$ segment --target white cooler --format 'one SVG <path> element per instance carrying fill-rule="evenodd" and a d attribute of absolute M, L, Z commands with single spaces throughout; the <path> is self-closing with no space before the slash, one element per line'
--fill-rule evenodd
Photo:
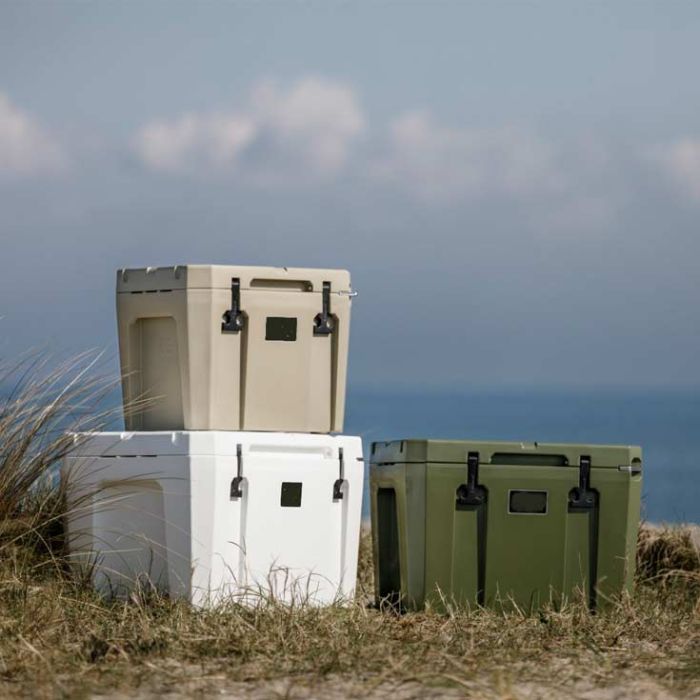
<path fill-rule="evenodd" d="M 76 436 L 76 449 L 63 464 L 62 477 L 67 480 L 69 497 L 68 537 L 70 558 L 79 566 L 92 566 L 96 589 L 107 595 L 123 595 L 144 583 L 174 597 L 185 597 L 199 607 L 231 599 L 251 605 L 269 596 L 282 601 L 323 604 L 352 599 L 356 581 L 364 471 L 360 437 L 283 433 L 192 431 L 188 432 L 155 432 L 97 433 L 91 436 Z"/>

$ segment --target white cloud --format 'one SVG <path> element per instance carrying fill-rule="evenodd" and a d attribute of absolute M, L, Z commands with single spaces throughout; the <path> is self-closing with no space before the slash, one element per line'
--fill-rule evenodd
<path fill-rule="evenodd" d="M 429 112 L 410 112 L 399 117 L 390 124 L 388 149 L 384 156 L 373 164 L 372 173 L 380 179 L 397 184 L 428 200 L 440 200 L 497 195 L 524 197 L 545 192 L 559 192 L 565 187 L 564 176 L 557 165 L 558 153 L 552 145 L 522 130 L 508 127 L 484 129 L 450 127 L 438 124 Z"/>
<path fill-rule="evenodd" d="M 700 201 L 700 139 L 685 138 L 672 143 L 656 147 L 651 152 L 651 158 L 661 165 L 665 172 L 680 189 L 685 194 L 692 199 Z"/>
<path fill-rule="evenodd" d="M 346 164 L 353 140 L 363 132 L 365 121 L 354 91 L 347 86 L 321 78 L 304 78 L 284 90 L 277 82 L 265 81 L 255 86 L 245 104 L 233 112 L 214 114 L 188 114 L 173 120 L 158 121 L 145 125 L 136 136 L 135 149 L 140 158 L 151 169 L 169 172 L 232 172 L 261 183 L 295 182 L 338 174 Z"/>
<path fill-rule="evenodd" d="M 0 92 L 0 175 L 19 176 L 50 172 L 54 172 L 64 166 L 66 161 L 64 153 L 59 145 L 48 132 L 41 127 L 31 116 L 22 111 L 10 101 L 8 96 Z"/>
<path fill-rule="evenodd" d="M 232 115 L 207 115 L 188 114 L 170 122 L 154 122 L 145 126 L 137 135 L 136 147 L 143 161 L 151 168 L 156 170 L 173 171 L 187 170 L 196 167 L 225 167 L 233 164 L 245 147 L 250 144 L 255 137 L 257 129 L 252 120 L 244 116 Z"/>

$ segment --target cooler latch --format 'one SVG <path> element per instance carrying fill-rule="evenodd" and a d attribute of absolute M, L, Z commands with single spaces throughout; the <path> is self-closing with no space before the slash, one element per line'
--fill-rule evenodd
<path fill-rule="evenodd" d="M 221 328 L 221 332 L 228 332 L 237 333 L 244 328 L 245 320 L 245 316 L 241 309 L 240 294 L 240 278 L 232 278 L 231 283 L 231 308 L 224 313 Z"/>
<path fill-rule="evenodd" d="M 230 499 L 237 499 L 243 496 L 241 486 L 244 478 L 242 474 L 243 461 L 242 454 L 242 444 L 237 444 L 236 456 L 237 458 L 237 474 L 231 482 L 230 491 Z"/>
<path fill-rule="evenodd" d="M 339 478 L 334 482 L 333 489 L 333 500 L 335 501 L 343 499 L 342 487 L 345 481 L 344 476 L 344 451 L 342 447 L 339 450 L 339 454 L 338 458 L 339 462 Z"/>
<path fill-rule="evenodd" d="M 324 280 L 322 290 L 322 311 L 314 318 L 314 335 L 328 335 L 333 333 L 335 324 L 330 307 L 331 283 Z"/>
<path fill-rule="evenodd" d="M 579 486 L 572 489 L 569 494 L 569 508 L 577 510 L 589 510 L 595 508 L 597 504 L 598 491 L 590 488 L 590 482 L 591 460 L 590 456 L 581 456 L 579 466 Z"/>
<path fill-rule="evenodd" d="M 456 493 L 456 501 L 455 505 L 456 511 L 473 511 L 476 516 L 477 572 L 477 602 L 480 606 L 485 604 L 486 546 L 487 508 L 488 491 L 486 487 L 478 483 L 478 472 L 480 456 L 478 452 L 467 452 L 467 482 L 458 486 Z"/>
<path fill-rule="evenodd" d="M 591 456 L 581 455 L 579 465 L 579 486 L 574 488 L 569 492 L 568 513 L 583 513 L 588 515 L 588 536 L 589 540 L 588 551 L 588 601 L 590 609 L 594 610 L 597 606 L 598 586 L 598 551 L 599 529 L 599 494 L 597 490 L 592 488 L 590 484 L 591 476 Z"/>
<path fill-rule="evenodd" d="M 479 506 L 485 503 L 487 499 L 487 489 L 483 486 L 478 484 L 479 452 L 469 452 L 467 458 L 467 482 L 459 486 L 456 493 L 457 497 L 456 506 L 458 510 L 462 506 Z"/>

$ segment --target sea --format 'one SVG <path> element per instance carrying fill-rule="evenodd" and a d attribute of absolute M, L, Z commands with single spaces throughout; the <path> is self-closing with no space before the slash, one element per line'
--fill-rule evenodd
<path fill-rule="evenodd" d="M 652 523 L 700 523 L 700 390 L 654 389 L 585 389 L 549 390 L 513 389 L 491 390 L 477 389 L 456 391 L 359 389 L 350 387 L 347 399 L 345 433 L 362 436 L 366 456 L 373 441 L 413 438 L 469 439 L 640 445 L 643 451 L 643 518 Z M 368 500 L 365 492 L 363 515 L 368 518 Z"/>

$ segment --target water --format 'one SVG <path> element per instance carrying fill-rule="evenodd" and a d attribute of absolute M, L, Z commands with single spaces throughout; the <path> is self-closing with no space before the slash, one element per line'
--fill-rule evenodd
<path fill-rule="evenodd" d="M 371 441 L 415 437 L 426 437 L 460 439 L 637 444 L 643 447 L 644 469 L 643 516 L 651 522 L 700 522 L 700 392 L 659 390 L 502 391 L 498 392 L 474 391 L 460 393 L 404 391 L 351 390 L 347 399 L 346 433 L 362 435 L 367 455 Z M 366 497 L 363 514 L 368 515 Z"/>

